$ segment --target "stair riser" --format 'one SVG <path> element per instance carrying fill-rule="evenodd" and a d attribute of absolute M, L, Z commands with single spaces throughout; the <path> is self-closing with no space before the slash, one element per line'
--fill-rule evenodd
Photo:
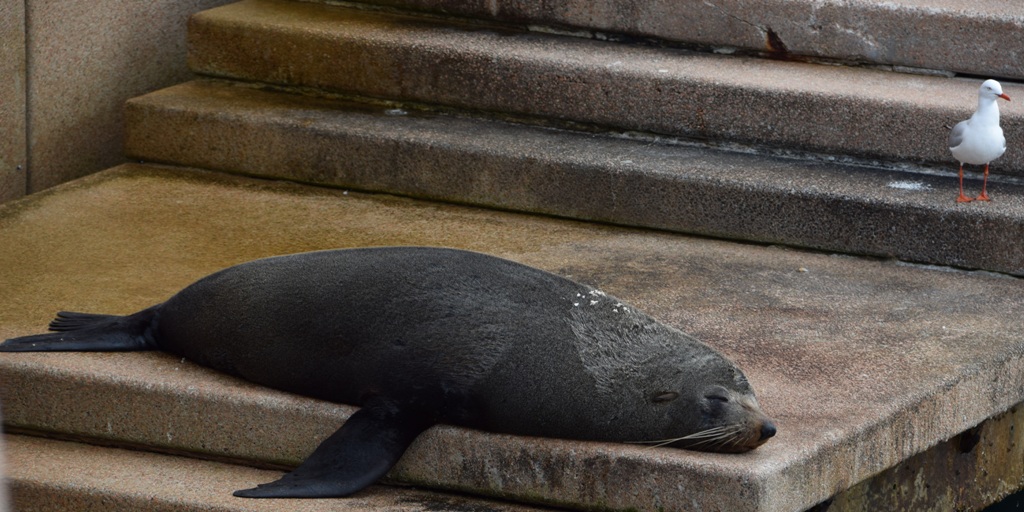
<path fill-rule="evenodd" d="M 263 389 L 256 395 L 242 396 L 223 375 L 212 385 L 190 390 L 165 386 L 154 386 L 128 379 L 111 379 L 109 375 L 82 372 L 65 368 L 40 375 L 39 362 L 45 362 L 46 354 L 7 359 L 2 365 L 3 380 L 0 386 L 0 396 L 5 406 L 4 424 L 19 431 L 57 433 L 64 437 L 92 439 L 98 442 L 130 446 L 143 446 L 163 451 L 196 453 L 206 458 L 251 461 L 282 465 L 295 465 L 343 422 L 354 408 L 307 400 Z M 186 371 L 201 375 L 206 371 L 163 354 L 137 362 L 134 356 L 119 354 L 88 354 L 83 357 L 99 365 L 122 364 L 151 367 L 151 376 Z M 236 432 L 245 432 L 241 439 Z"/>
<path fill-rule="evenodd" d="M 352 497 L 337 499 L 289 500 L 257 500 L 232 497 L 232 491 L 279 478 L 282 473 L 203 460 L 16 435 L 6 435 L 3 439 L 9 449 L 8 482 L 12 491 L 15 511 L 24 512 L 279 512 L 283 510 L 290 512 L 426 512 L 442 510 L 475 510 L 483 512 L 545 512 L 538 508 L 452 494 L 401 487 L 374 486 Z"/>

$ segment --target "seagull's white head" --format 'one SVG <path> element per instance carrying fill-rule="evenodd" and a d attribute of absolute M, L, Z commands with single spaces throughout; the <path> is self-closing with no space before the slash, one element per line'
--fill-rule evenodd
<path fill-rule="evenodd" d="M 983 82 L 979 90 L 979 96 L 986 97 L 991 99 L 1000 98 L 1010 101 L 1010 97 L 1003 93 L 1001 86 L 996 80 L 989 79 Z"/>

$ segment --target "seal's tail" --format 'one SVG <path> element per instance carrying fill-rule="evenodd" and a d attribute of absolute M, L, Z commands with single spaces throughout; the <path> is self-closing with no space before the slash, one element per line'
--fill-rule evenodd
<path fill-rule="evenodd" d="M 59 312 L 49 326 L 51 333 L 32 335 L 9 339 L 0 345 L 0 352 L 67 351 L 125 351 L 148 350 L 157 348 L 151 332 L 155 308 L 150 308 L 134 314 L 125 316 L 92 314 L 72 312 Z"/>

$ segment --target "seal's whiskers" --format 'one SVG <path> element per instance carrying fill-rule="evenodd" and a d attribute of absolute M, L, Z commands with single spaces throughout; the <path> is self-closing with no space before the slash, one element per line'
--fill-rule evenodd
<path fill-rule="evenodd" d="M 642 444 L 649 445 L 650 448 L 662 447 L 679 441 L 700 440 L 689 445 L 695 447 L 703 445 L 714 446 L 724 446 L 729 444 L 736 439 L 743 433 L 744 429 L 741 425 L 734 424 L 715 427 L 684 436 L 676 438 L 646 441 L 631 441 L 630 444 Z"/>

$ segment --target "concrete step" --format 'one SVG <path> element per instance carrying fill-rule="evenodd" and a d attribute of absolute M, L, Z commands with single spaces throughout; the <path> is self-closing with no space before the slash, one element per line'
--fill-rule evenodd
<path fill-rule="evenodd" d="M 1004 1 L 922 0 L 881 3 L 875 0 L 854 0 L 826 3 L 814 0 L 769 0 L 752 3 L 746 0 L 723 0 L 712 2 L 645 2 L 634 0 L 583 0 L 556 2 L 526 2 L 511 0 L 361 0 L 366 3 L 525 25 L 536 31 L 552 30 L 581 37 L 614 39 L 625 36 L 701 45 L 720 52 L 749 51 L 776 58 L 793 59 L 807 58 L 946 71 L 994 77 L 1024 78 L 1024 69 L 1013 49 L 1024 47 L 1024 7 L 1017 3 Z"/>
<path fill-rule="evenodd" d="M 519 31 L 452 20 L 439 20 L 286 0 L 246 0 L 194 15 L 190 24 L 190 65 L 199 74 L 515 116 L 538 122 L 582 123 L 594 129 L 632 130 L 698 139 L 906 163 L 924 163 L 956 169 L 947 147 L 947 126 L 968 117 L 976 106 L 980 80 L 920 76 L 867 69 L 712 54 Z M 997 173 L 1024 175 L 1024 112 L 1018 103 L 1003 103 L 1003 122 L 1010 150 L 992 168 Z M 1024 86 L 1006 83 L 1008 96 L 1024 98 Z"/>
<path fill-rule="evenodd" d="M 175 456 L 7 434 L 8 464 L 7 482 L 11 488 L 14 510 L 40 512 L 50 511 L 103 512 L 137 511 L 166 512 L 245 512 L 270 511 L 319 512 L 323 511 L 352 512 L 370 511 L 421 512 L 444 510 L 469 510 L 481 512 L 539 512 L 545 509 L 457 495 L 399 487 L 377 485 L 350 499 L 294 500 L 284 503 L 279 500 L 248 500 L 231 497 L 231 491 L 251 485 L 252 481 L 264 481 L 278 478 L 281 472 Z"/>
<path fill-rule="evenodd" d="M 913 499 L 919 510 L 962 510 L 992 502 L 1024 485 L 1020 413 L 1010 409 L 1024 399 L 1024 289 L 1017 278 L 677 235 L 207 173 L 180 168 L 127 165 L 0 207 L 0 339 L 41 331 L 57 309 L 128 313 L 160 301 L 195 279 L 223 267 L 262 256 L 324 248 L 382 245 L 438 245 L 486 251 L 593 284 L 700 338 L 732 358 L 748 375 L 766 412 L 778 421 L 779 436 L 752 453 L 733 455 L 499 435 L 439 425 L 422 435 L 390 475 L 393 481 L 566 507 L 649 510 L 799 511 L 838 494 L 835 503 L 875 503 L 876 492 L 898 495 L 905 486 L 871 483 L 876 476 L 917 483 Z M 353 408 L 288 395 L 242 382 L 161 353 L 0 353 L 0 392 L 7 428 L 23 432 L 48 433 L 217 459 L 293 465 L 342 422 Z M 951 466 L 903 466 L 940 448 Z M 232 481 L 203 490 L 212 494 L 237 485 Z M 153 487 L 164 482 L 158 473 L 143 477 Z"/>
<path fill-rule="evenodd" d="M 515 210 L 761 242 L 784 244 L 1024 275 L 1024 257 L 1019 242 L 1024 234 L 1024 186 L 997 180 L 990 184 L 993 203 L 956 204 L 956 176 L 938 176 L 717 150 L 659 140 L 572 132 L 501 122 L 396 110 L 384 107 L 260 90 L 223 82 L 199 81 L 162 90 L 130 101 L 126 109 L 128 154 L 137 159 Z M 976 195 L 981 183 L 971 179 L 967 187 Z"/>

